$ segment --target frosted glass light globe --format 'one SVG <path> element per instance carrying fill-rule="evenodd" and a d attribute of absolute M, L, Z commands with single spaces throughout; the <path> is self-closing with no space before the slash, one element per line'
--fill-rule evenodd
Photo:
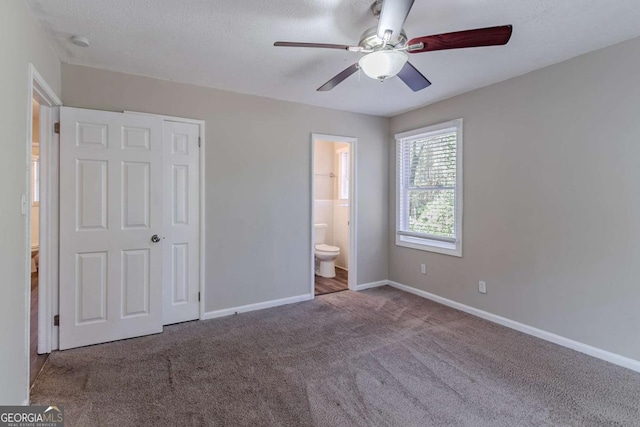
<path fill-rule="evenodd" d="M 404 52 L 392 50 L 382 50 L 367 54 L 360 59 L 358 63 L 360 68 L 362 69 L 367 76 L 373 79 L 382 80 L 397 75 L 402 69 L 408 60 L 408 55 Z"/>

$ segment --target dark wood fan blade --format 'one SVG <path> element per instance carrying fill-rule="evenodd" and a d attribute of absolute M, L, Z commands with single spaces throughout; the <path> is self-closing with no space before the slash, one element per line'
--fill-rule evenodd
<path fill-rule="evenodd" d="M 508 43 L 512 34 L 512 25 L 501 26 L 470 30 L 420 37 L 412 39 L 407 43 L 409 53 L 418 53 L 432 51 L 476 47 L 487 46 L 504 45 Z"/>
<path fill-rule="evenodd" d="M 356 63 L 345 69 L 323 85 L 316 90 L 319 91 L 328 91 L 332 89 L 350 76 L 356 72 L 359 68 L 358 64 Z"/>
<path fill-rule="evenodd" d="M 332 49 L 349 50 L 351 46 L 345 45 L 334 44 L 314 43 L 288 42 L 278 41 L 274 43 L 274 46 L 281 47 L 293 47 L 316 48 L 325 48 Z"/>
<path fill-rule="evenodd" d="M 400 35 L 407 17 L 415 0 L 383 0 L 381 12 L 379 17 L 379 21 L 377 29 L 377 34 L 379 38 L 384 39 L 385 32 L 390 31 L 391 33 L 391 40 L 396 39 Z"/>
<path fill-rule="evenodd" d="M 415 92 L 419 91 L 426 88 L 431 85 L 431 82 L 425 77 L 411 64 L 408 61 L 397 75 L 409 88 Z"/>

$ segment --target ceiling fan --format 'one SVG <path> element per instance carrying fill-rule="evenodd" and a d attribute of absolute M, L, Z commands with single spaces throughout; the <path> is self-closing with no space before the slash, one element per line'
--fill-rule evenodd
<path fill-rule="evenodd" d="M 275 42 L 273 46 L 288 47 L 322 48 L 346 50 L 363 54 L 359 61 L 341 72 L 316 90 L 321 91 L 329 91 L 360 69 L 369 77 L 381 81 L 397 75 L 407 86 L 415 92 L 430 86 L 431 82 L 418 71 L 408 60 L 410 54 L 441 50 L 500 45 L 507 45 L 512 33 L 512 26 L 508 25 L 446 33 L 409 39 L 403 29 L 404 24 L 415 0 L 375 0 L 370 9 L 379 20 L 378 25 L 368 29 L 363 33 L 357 46 L 317 43 L 285 42 L 281 41 Z"/>

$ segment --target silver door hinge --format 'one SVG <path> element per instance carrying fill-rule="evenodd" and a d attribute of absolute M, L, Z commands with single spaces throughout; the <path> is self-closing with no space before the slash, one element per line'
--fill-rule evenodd
<path fill-rule="evenodd" d="M 200 149 L 201 145 L 201 137 L 199 137 L 198 140 L 198 146 Z"/>
<path fill-rule="evenodd" d="M 60 124 L 61 123 L 57 122 L 55 123 L 54 124 L 54 133 L 59 134 L 60 134 Z"/>
<path fill-rule="evenodd" d="M 59 315 L 55 315 L 54 318 L 54 326 L 59 326 L 60 319 Z"/>
<path fill-rule="evenodd" d="M 202 300 L 201 299 L 201 294 L 202 293 L 198 292 L 198 301 Z"/>

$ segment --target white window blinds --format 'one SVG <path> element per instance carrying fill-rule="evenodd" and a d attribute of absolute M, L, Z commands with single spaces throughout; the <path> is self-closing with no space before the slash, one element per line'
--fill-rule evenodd
<path fill-rule="evenodd" d="M 462 207 L 458 199 L 461 193 L 461 180 L 459 176 L 459 149 L 461 138 L 461 121 L 455 121 L 421 130 L 417 133 L 397 139 L 398 207 L 397 235 L 399 239 L 409 243 L 427 245 L 434 244 L 455 250 L 460 237 L 461 212 L 457 211 Z"/>

